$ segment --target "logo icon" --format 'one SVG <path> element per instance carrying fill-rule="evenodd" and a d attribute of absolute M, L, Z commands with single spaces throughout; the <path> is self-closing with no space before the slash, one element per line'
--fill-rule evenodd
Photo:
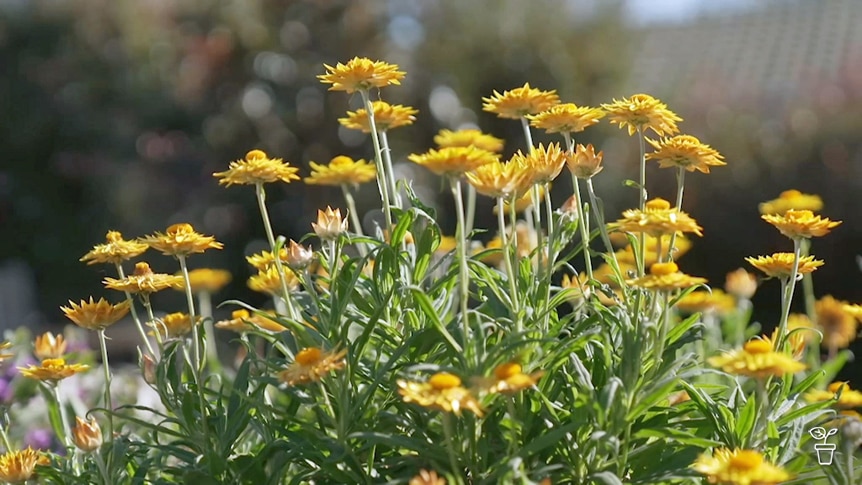
<path fill-rule="evenodd" d="M 818 463 L 821 465 L 832 465 L 834 456 L 834 452 L 837 446 L 836 444 L 826 443 L 827 439 L 839 431 L 836 429 L 829 429 L 828 431 L 822 427 L 814 427 L 809 430 L 809 434 L 816 440 L 821 440 L 824 442 L 822 443 L 815 444 L 814 448 L 817 453 Z"/>

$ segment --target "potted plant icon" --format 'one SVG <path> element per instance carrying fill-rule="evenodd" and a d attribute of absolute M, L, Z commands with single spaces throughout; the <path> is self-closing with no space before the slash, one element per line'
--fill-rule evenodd
<path fill-rule="evenodd" d="M 831 429 L 827 431 L 824 427 L 815 427 L 809 430 L 809 434 L 816 440 L 822 440 L 824 443 L 819 443 L 814 446 L 817 453 L 818 463 L 821 465 L 832 465 L 834 454 L 837 444 L 826 443 L 827 438 L 839 432 L 837 429 Z"/>

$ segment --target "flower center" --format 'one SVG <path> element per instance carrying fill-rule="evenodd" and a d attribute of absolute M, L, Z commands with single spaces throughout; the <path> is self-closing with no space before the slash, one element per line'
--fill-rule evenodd
<path fill-rule="evenodd" d="M 186 223 L 180 223 L 169 226 L 165 232 L 169 235 L 176 235 L 186 233 L 190 233 L 195 232 L 193 228 L 190 224 Z"/>
<path fill-rule="evenodd" d="M 669 210 L 671 206 L 669 201 L 660 198 L 656 198 L 646 202 L 646 209 L 653 211 L 664 210 Z"/>
<path fill-rule="evenodd" d="M 260 150 L 250 150 L 246 155 L 246 159 L 249 161 L 266 159 L 267 157 L 266 153 Z"/>
<path fill-rule="evenodd" d="M 120 232 L 116 231 L 109 231 L 106 236 L 106 241 L 110 243 L 113 243 L 118 242 L 122 240 L 122 235 Z"/>
<path fill-rule="evenodd" d="M 656 276 L 664 276 L 672 274 L 678 272 L 679 268 L 675 263 L 671 262 L 664 263 L 657 263 L 653 264 L 650 268 L 650 274 Z"/>
<path fill-rule="evenodd" d="M 141 276 L 152 275 L 153 273 L 148 263 L 144 262 L 137 262 L 133 274 L 135 276 Z"/>
<path fill-rule="evenodd" d="M 453 388 L 461 385 L 461 379 L 453 374 L 447 373 L 439 373 L 432 375 L 428 382 L 434 390 L 444 390 Z"/>
<path fill-rule="evenodd" d="M 739 470 L 751 470 L 756 468 L 763 463 L 763 457 L 759 452 L 752 450 L 741 450 L 734 455 L 730 460 L 730 467 Z"/>
<path fill-rule="evenodd" d="M 494 373 L 496 378 L 500 380 L 504 380 L 514 376 L 522 373 L 522 367 L 517 363 L 513 362 L 509 362 L 500 365 L 495 368 Z"/>
<path fill-rule="evenodd" d="M 320 361 L 323 353 L 321 349 L 313 347 L 309 348 L 306 348 L 297 353 L 295 359 L 296 362 L 302 365 L 311 365 L 316 363 Z"/>
<path fill-rule="evenodd" d="M 744 348 L 745 352 L 752 354 L 762 354 L 767 353 L 772 351 L 773 349 L 771 342 L 763 339 L 754 339 L 745 343 Z"/>
<path fill-rule="evenodd" d="M 779 198 L 784 199 L 791 199 L 796 198 L 802 195 L 801 192 L 795 189 L 791 189 L 782 192 Z"/>
<path fill-rule="evenodd" d="M 231 315 L 232 319 L 247 319 L 250 317 L 250 313 L 246 310 L 242 309 L 238 310 L 233 311 Z"/>

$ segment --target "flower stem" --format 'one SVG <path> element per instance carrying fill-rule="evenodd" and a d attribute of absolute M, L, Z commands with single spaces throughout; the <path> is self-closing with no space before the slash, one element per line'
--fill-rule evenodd
<path fill-rule="evenodd" d="M 639 158 L 640 176 L 639 180 L 640 186 L 640 199 L 639 208 L 642 213 L 645 209 L 648 196 L 646 188 L 646 172 L 645 143 L 644 134 L 642 128 L 638 126 L 639 152 Z M 640 249 L 640 257 L 638 261 L 638 276 L 641 277 L 645 275 L 645 266 L 644 261 L 645 255 L 646 239 L 644 233 L 640 233 L 639 239 Z"/>
<path fill-rule="evenodd" d="M 505 224 L 505 208 L 503 198 L 497 198 L 497 207 L 498 223 L 500 234 L 504 260 L 513 305 L 512 312 L 512 317 L 516 324 L 517 331 L 520 331 L 518 321 L 520 320 L 518 315 L 520 306 L 517 288 L 517 283 L 515 279 L 515 274 L 512 261 L 512 253 L 509 242 Z M 514 204 L 514 197 L 511 203 Z"/>
<path fill-rule="evenodd" d="M 450 177 L 450 182 L 452 191 L 456 206 L 457 226 L 457 241 L 460 275 L 460 298 L 461 314 L 463 337 L 463 346 L 468 362 L 472 354 L 472 347 L 470 344 L 468 305 L 469 299 L 469 269 L 467 265 L 466 238 L 465 229 L 466 227 L 463 198 L 460 179 L 456 177 Z"/>
<path fill-rule="evenodd" d="M 156 340 L 161 352 L 162 349 L 162 330 L 164 330 L 167 337 L 167 331 L 163 327 L 161 328 L 157 325 L 160 325 L 155 318 L 150 300 L 149 295 L 145 293 L 140 294 L 141 301 L 147 312 L 148 322 L 153 329 Z"/>
<path fill-rule="evenodd" d="M 685 175 L 685 170 L 683 167 L 679 167 L 676 174 L 677 184 L 677 188 L 676 211 L 679 212 L 682 210 L 682 205 L 684 189 Z M 668 259 L 669 261 L 673 260 L 673 254 L 675 246 L 675 241 L 678 233 L 674 231 L 671 236 L 668 251 Z M 661 262 L 661 257 L 656 261 Z"/>
<path fill-rule="evenodd" d="M 8 452 L 12 450 L 8 436 L 7 430 L 10 425 L 9 412 L 8 407 L 4 406 L 2 408 L 2 422 L 0 422 L 0 438 L 4 447 L 4 452 Z"/>
<path fill-rule="evenodd" d="M 395 206 L 399 209 L 403 208 L 401 197 L 397 189 L 391 154 L 391 150 L 389 146 L 387 131 L 382 129 L 379 133 L 379 138 L 381 146 L 381 151 L 386 169 L 387 181 L 389 185 L 388 189 L 389 191 Z"/>
<path fill-rule="evenodd" d="M 815 296 L 813 282 L 812 273 L 805 273 L 802 280 L 805 306 L 805 310 L 807 315 L 816 328 L 817 322 L 817 317 L 815 307 Z M 802 240 L 800 259 L 810 255 L 811 244 L 811 240 L 806 238 Z"/>
<path fill-rule="evenodd" d="M 105 401 L 105 405 L 108 411 L 107 415 L 108 429 L 108 439 L 113 440 L 113 413 L 114 409 L 111 392 L 111 374 L 109 364 L 106 342 L 105 329 L 99 329 L 98 332 L 105 382 L 105 388 L 104 393 Z"/>
<path fill-rule="evenodd" d="M 781 303 L 782 307 L 781 319 L 778 326 L 778 330 L 776 340 L 776 349 L 782 349 L 787 337 L 787 323 L 789 315 L 798 273 L 801 250 L 801 238 L 793 238 L 794 248 L 794 261 L 789 280 L 783 281 L 782 290 L 783 290 Z"/>
<path fill-rule="evenodd" d="M 610 240 L 603 214 L 599 207 L 593 184 L 591 179 L 586 179 L 587 187 L 592 211 L 607 251 L 611 258 L 612 268 L 619 281 L 621 287 L 625 289 L 625 279 L 621 272 L 612 244 Z"/>
<path fill-rule="evenodd" d="M 208 291 L 204 290 L 198 293 L 198 304 L 201 316 L 204 319 L 203 324 L 205 334 L 206 348 L 206 358 L 211 370 L 217 373 L 221 368 L 221 364 L 218 353 L 217 341 L 215 335 L 212 317 L 212 296 Z"/>
<path fill-rule="evenodd" d="M 389 182 L 385 165 L 381 155 L 381 146 L 375 120 L 373 107 L 367 89 L 359 90 L 368 117 L 370 132 L 372 139 L 377 170 L 377 178 L 382 200 L 387 232 L 392 230 L 392 220 L 389 187 Z"/>
<path fill-rule="evenodd" d="M 342 184 L 341 187 L 350 215 L 354 233 L 361 237 L 364 236 L 360 219 L 356 207 L 355 200 L 346 184 Z M 365 244 L 361 243 L 356 246 L 363 257 L 368 253 Z"/>
<path fill-rule="evenodd" d="M 52 388 L 53 396 L 55 400 L 61 420 L 61 429 L 58 437 L 64 445 L 65 447 L 70 448 L 72 445 L 69 438 L 70 427 L 65 408 L 60 398 L 59 387 L 58 383 L 55 383 L 49 386 Z"/>
<path fill-rule="evenodd" d="M 579 181 L 575 174 L 571 173 L 572 182 L 575 199 L 577 205 L 578 225 L 582 240 L 582 250 L 587 274 L 589 279 L 593 280 L 593 275 L 589 245 L 590 241 L 589 239 L 588 218 L 585 217 L 583 203 L 580 191 Z M 566 144 L 567 149 L 570 154 L 574 154 L 575 150 L 575 144 L 569 132 L 563 132 L 563 136 Z"/>
<path fill-rule="evenodd" d="M 451 416 L 447 413 L 443 413 L 442 418 L 444 434 L 446 441 L 448 455 L 453 476 L 456 478 L 458 484 L 463 484 L 463 470 L 459 469 L 457 457 L 454 446 L 454 434 L 452 428 Z"/>
<path fill-rule="evenodd" d="M 129 301 L 131 314 L 135 323 L 137 329 L 147 349 L 151 356 L 155 357 L 156 355 L 152 346 L 147 336 L 136 310 L 135 304 L 130 293 L 127 290 L 125 293 L 127 301 Z M 117 262 L 116 267 L 119 279 L 125 278 L 124 270 L 121 264 Z"/>
<path fill-rule="evenodd" d="M 262 183 L 256 184 L 256 193 L 259 207 L 268 241 L 272 252 L 273 258 L 279 277 L 282 288 L 283 298 L 287 307 L 290 318 L 296 320 L 297 316 L 291 299 L 286 280 L 283 266 L 272 228 L 265 202 L 265 191 Z"/>
<path fill-rule="evenodd" d="M 180 254 L 176 256 L 179 262 L 185 283 L 185 291 L 193 338 L 193 347 L 194 365 L 197 375 L 203 367 L 201 360 L 200 343 L 196 314 L 194 304 L 194 298 L 191 289 L 190 279 L 185 255 Z"/>
<path fill-rule="evenodd" d="M 468 184 L 467 187 L 466 221 L 466 227 L 465 234 L 469 237 L 474 227 L 477 194 L 476 189 L 472 185 Z"/>

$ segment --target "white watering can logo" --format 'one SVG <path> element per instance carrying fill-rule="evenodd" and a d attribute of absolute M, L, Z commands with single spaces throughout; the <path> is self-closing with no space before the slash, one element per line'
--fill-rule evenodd
<path fill-rule="evenodd" d="M 816 440 L 821 440 L 824 442 L 813 445 L 817 453 L 818 463 L 821 465 L 832 465 L 834 456 L 834 452 L 837 446 L 836 444 L 826 443 L 827 439 L 839 431 L 836 429 L 829 429 L 828 431 L 822 427 L 815 427 L 809 430 L 809 434 Z"/>

